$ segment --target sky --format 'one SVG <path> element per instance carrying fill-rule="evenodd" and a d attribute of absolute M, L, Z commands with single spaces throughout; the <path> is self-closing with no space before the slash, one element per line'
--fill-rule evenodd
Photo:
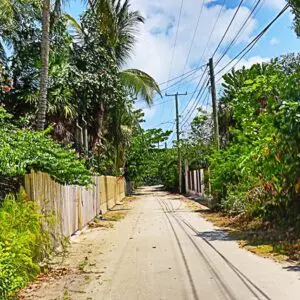
<path fill-rule="evenodd" d="M 214 52 L 237 8 L 240 0 L 226 0 L 222 9 L 223 0 L 130 0 L 132 10 L 138 10 L 145 18 L 145 24 L 140 25 L 137 43 L 132 57 L 125 68 L 138 68 L 153 76 L 158 83 L 162 83 L 202 65 L 206 64 Z M 236 68 L 243 66 L 248 67 L 257 62 L 266 62 L 275 57 L 292 52 L 300 52 L 300 40 L 296 36 L 292 28 L 292 13 L 288 11 L 280 17 L 247 55 L 237 64 Z M 202 97 L 199 102 L 196 100 L 200 87 L 194 94 L 200 77 L 205 69 L 200 69 L 180 84 L 172 87 L 175 80 L 160 86 L 164 93 L 187 93 L 187 96 L 179 96 L 179 106 L 181 129 L 185 131 L 196 112 L 196 107 L 201 106 L 208 111 L 211 109 L 211 100 L 208 90 L 201 92 Z M 258 8 L 257 14 L 250 18 L 241 34 L 225 56 L 215 68 L 216 74 L 224 66 L 264 28 L 286 4 L 286 0 L 262 0 Z M 174 97 L 168 97 L 156 95 L 154 99 L 154 105 L 149 109 L 142 100 L 138 100 L 136 104 L 138 108 L 144 108 L 145 118 L 144 128 L 160 127 L 166 130 L 174 130 L 175 110 Z M 256 0 L 244 0 L 234 20 L 219 49 L 214 56 L 215 63 L 236 34 L 247 17 Z M 78 18 L 84 8 L 80 0 L 73 0 L 67 10 L 73 17 Z M 217 84 L 218 93 L 220 93 L 220 80 Z M 217 81 L 223 72 L 216 76 Z M 223 71 L 229 70 L 234 63 Z M 181 3 L 182 7 L 180 16 Z"/>

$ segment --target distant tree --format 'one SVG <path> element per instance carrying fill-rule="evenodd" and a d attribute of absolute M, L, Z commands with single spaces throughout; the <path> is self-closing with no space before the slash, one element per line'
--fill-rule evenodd
<path fill-rule="evenodd" d="M 289 2 L 292 8 L 294 15 L 294 25 L 295 31 L 298 37 L 300 37 L 300 0 L 289 0 Z"/>

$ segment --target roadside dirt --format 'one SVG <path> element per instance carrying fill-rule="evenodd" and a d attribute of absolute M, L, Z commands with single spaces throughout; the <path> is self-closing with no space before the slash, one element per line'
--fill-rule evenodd
<path fill-rule="evenodd" d="M 49 272 L 40 274 L 34 282 L 19 292 L 18 299 L 51 299 L 60 300 L 77 299 L 77 295 L 85 295 L 84 287 L 89 283 L 95 281 L 101 283 L 101 278 L 106 271 L 106 267 L 101 258 L 104 252 L 112 251 L 115 246 L 109 237 L 118 233 L 118 226 L 117 222 L 125 218 L 128 213 L 132 210 L 134 203 L 137 199 L 136 197 L 126 197 L 123 201 L 118 204 L 110 211 L 100 218 L 95 218 L 80 234 L 71 238 L 69 247 L 67 253 L 63 253 L 52 260 Z"/>
<path fill-rule="evenodd" d="M 229 216 L 223 213 L 209 210 L 206 206 L 202 205 L 198 202 L 188 198 L 183 197 L 187 204 L 187 206 L 195 212 L 200 214 L 201 216 L 215 225 L 227 231 L 229 236 L 237 241 L 241 247 L 251 252 L 261 256 L 271 258 L 278 262 L 289 261 L 300 265 L 300 234 L 293 228 L 279 228 L 270 222 L 264 222 L 259 219 L 250 220 L 244 216 Z"/>

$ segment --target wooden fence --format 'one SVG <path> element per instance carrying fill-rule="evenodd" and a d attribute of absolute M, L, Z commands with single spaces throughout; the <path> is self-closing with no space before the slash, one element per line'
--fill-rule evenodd
<path fill-rule="evenodd" d="M 25 189 L 27 194 L 30 199 L 36 201 L 44 212 L 50 212 L 55 215 L 57 222 L 56 230 L 55 234 L 61 234 L 65 236 L 70 236 L 85 226 L 96 216 L 104 213 L 125 197 L 125 181 L 123 177 L 103 176 L 97 176 L 93 177 L 93 186 L 89 189 L 84 187 L 73 185 L 62 185 L 52 180 L 48 174 L 39 172 L 29 174 L 25 176 Z"/>

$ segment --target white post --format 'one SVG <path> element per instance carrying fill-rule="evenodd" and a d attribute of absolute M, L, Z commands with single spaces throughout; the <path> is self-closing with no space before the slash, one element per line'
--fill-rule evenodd
<path fill-rule="evenodd" d="M 201 184 L 200 182 L 201 186 L 201 195 L 204 196 L 205 194 L 205 186 L 204 173 L 204 169 L 200 169 L 200 176 Z"/>
<path fill-rule="evenodd" d="M 189 167 L 188 160 L 185 160 L 185 186 L 186 194 L 189 194 Z"/>

